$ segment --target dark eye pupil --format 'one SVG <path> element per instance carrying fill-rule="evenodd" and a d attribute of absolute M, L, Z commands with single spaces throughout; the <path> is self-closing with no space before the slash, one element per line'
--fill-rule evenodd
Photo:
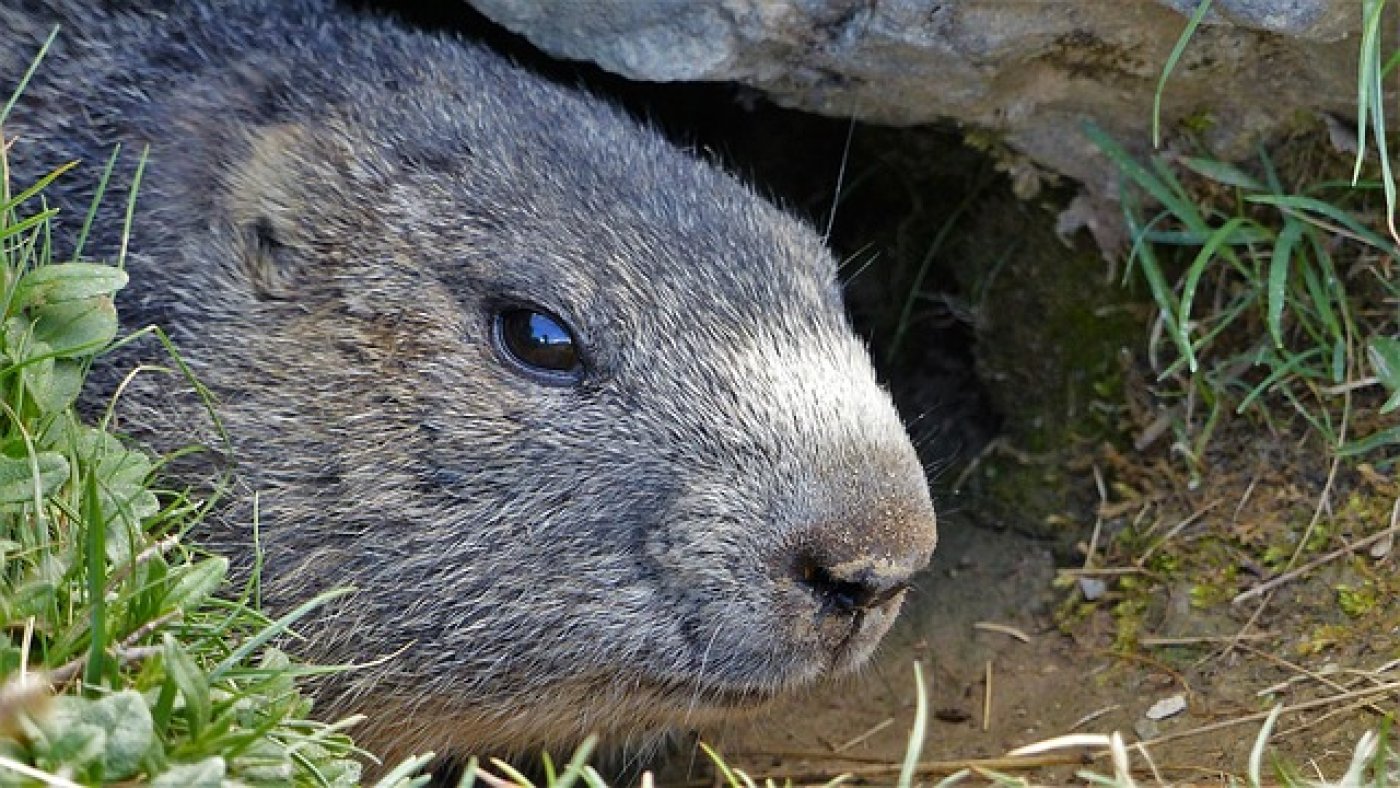
<path fill-rule="evenodd" d="M 574 337 L 562 322 L 548 314 L 527 309 L 517 308 L 504 311 L 498 316 L 498 328 L 502 345 L 514 359 L 525 367 L 555 373 L 575 374 L 579 367 L 579 359 Z"/>

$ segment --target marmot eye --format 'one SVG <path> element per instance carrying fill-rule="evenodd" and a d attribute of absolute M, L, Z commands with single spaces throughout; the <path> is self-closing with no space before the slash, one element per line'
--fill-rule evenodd
<path fill-rule="evenodd" d="M 504 356 L 540 382 L 556 385 L 570 385 L 577 382 L 583 371 L 575 338 L 564 322 L 548 313 L 527 308 L 514 307 L 501 310 L 495 318 L 494 338 Z"/>

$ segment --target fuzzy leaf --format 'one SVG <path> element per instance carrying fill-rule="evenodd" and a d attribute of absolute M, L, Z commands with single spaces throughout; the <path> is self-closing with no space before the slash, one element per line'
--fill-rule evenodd
<path fill-rule="evenodd" d="M 102 495 L 99 491 L 94 500 L 105 521 L 105 535 L 103 541 L 104 553 L 109 564 L 114 565 L 126 564 L 141 549 L 144 539 L 139 520 L 132 522 L 127 518 L 111 514 L 114 508 L 104 504 Z"/>
<path fill-rule="evenodd" d="M 46 358 L 26 366 L 23 370 L 26 389 L 43 414 L 53 414 L 61 412 L 76 402 L 82 383 L 82 372 L 80 362 L 70 359 Z"/>
<path fill-rule="evenodd" d="M 159 511 L 159 502 L 155 495 L 139 485 L 119 484 L 101 488 L 99 496 L 104 520 L 121 524 L 128 528 L 135 529 L 143 522 L 154 515 Z"/>
<path fill-rule="evenodd" d="M 55 595 L 55 583 L 40 579 L 27 581 L 7 590 L 6 594 L 0 597 L 0 623 L 8 622 L 12 625 L 16 625 L 31 617 L 38 618 L 45 615 Z"/>
<path fill-rule="evenodd" d="M 362 767 L 359 762 L 349 758 L 335 758 L 319 753 L 313 752 L 308 754 L 308 759 L 316 762 L 318 772 L 331 788 L 350 788 L 361 785 Z M 315 755 L 322 755 L 318 758 L 314 758 Z"/>
<path fill-rule="evenodd" d="M 226 766 L 222 757 L 214 756 L 195 763 L 185 764 L 175 764 L 150 782 L 151 788 L 217 788 L 223 784 L 226 772 Z"/>
<path fill-rule="evenodd" d="M 135 690 L 126 690 L 95 700 L 71 696 L 55 697 L 52 712 L 39 722 L 44 741 L 40 743 L 41 757 L 39 761 L 74 769 L 104 782 L 123 780 L 136 774 L 143 759 L 155 742 L 152 720 L 144 698 Z"/>
<path fill-rule="evenodd" d="M 33 458 L 33 466 L 30 457 L 20 457 L 0 456 L 0 504 L 8 504 L 32 502 L 35 498 L 36 482 L 33 470 L 37 465 L 38 475 L 37 484 L 40 496 L 47 496 L 68 480 L 70 471 L 67 459 L 62 455 L 55 452 L 38 452 Z"/>
<path fill-rule="evenodd" d="M 24 356 L 20 351 L 26 342 L 29 329 L 29 322 L 19 317 L 12 317 L 4 321 L 3 328 L 4 347 L 7 358 L 13 362 L 18 362 Z"/>
<path fill-rule="evenodd" d="M 103 775 L 105 781 L 124 780 L 136 774 L 144 757 L 155 742 L 152 717 L 142 695 L 134 690 L 126 690 L 103 698 L 91 705 L 83 717 L 86 722 L 102 727 L 106 733 Z"/>
<path fill-rule="evenodd" d="M 51 346 L 58 357 L 67 358 L 90 355 L 108 344 L 115 336 L 118 330 L 117 315 L 111 298 L 106 295 L 87 299 L 54 303 L 36 310 L 33 332 L 35 338 Z"/>
<path fill-rule="evenodd" d="M 192 738 L 197 738 L 207 725 L 212 712 L 208 681 L 205 675 L 190 657 L 168 633 L 164 638 L 163 649 L 164 665 L 168 678 L 175 684 L 185 701 L 184 707 Z"/>
<path fill-rule="evenodd" d="M 230 764 L 240 781 L 258 785 L 284 785 L 294 782 L 294 766 L 286 748 L 264 738 L 255 742 L 235 758 Z M 303 756 L 314 756 L 309 745 L 298 749 Z"/>
<path fill-rule="evenodd" d="M 34 307 L 52 303 L 88 299 L 97 296 L 109 296 L 124 287 L 128 280 L 126 272 L 112 266 L 92 263 L 65 263 L 40 266 L 29 271 L 21 278 L 15 293 L 15 301 L 22 306 Z"/>
<path fill-rule="evenodd" d="M 92 464 L 98 478 L 103 519 L 108 522 L 118 521 L 133 529 L 160 510 L 158 500 L 148 488 L 148 482 L 153 466 L 148 457 L 141 452 L 128 449 L 110 435 L 96 430 L 88 430 L 80 440 L 80 451 Z"/>
<path fill-rule="evenodd" d="M 169 576 L 171 585 L 165 596 L 164 605 L 166 609 L 188 610 L 196 606 L 213 593 L 223 581 L 228 569 L 228 559 L 216 556 L 191 565 L 183 566 L 172 569 Z"/>
<path fill-rule="evenodd" d="M 102 727 L 80 722 L 68 716 L 55 714 L 45 720 L 43 740 L 34 741 L 36 752 L 36 762 L 41 768 L 46 767 L 53 770 L 69 769 L 84 773 L 90 773 L 98 770 L 107 747 L 106 734 Z M 85 699 L 70 699 L 90 704 L 95 702 Z M 58 720 L 63 720 L 62 724 L 53 724 Z"/>
<path fill-rule="evenodd" d="M 148 456 L 141 451 L 131 449 L 112 435 L 97 429 L 83 427 L 78 439 L 78 451 L 95 469 L 95 473 L 103 485 L 109 488 L 130 487 L 146 488 L 149 475 L 154 467 Z"/>

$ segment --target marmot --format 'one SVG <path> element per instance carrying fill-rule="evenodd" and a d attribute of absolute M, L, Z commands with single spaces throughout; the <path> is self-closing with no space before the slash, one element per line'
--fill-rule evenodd
<path fill-rule="evenodd" d="M 218 550 L 248 556 L 257 494 L 264 601 L 276 612 L 338 585 L 357 591 L 301 628 L 309 659 L 385 663 L 345 674 L 319 690 L 325 709 L 368 713 L 357 739 L 390 758 L 412 751 L 507 753 L 570 747 L 594 731 L 616 740 L 725 717 L 865 661 L 895 617 L 911 575 L 927 563 L 935 543 L 935 515 L 922 465 L 843 310 L 834 261 L 817 234 L 715 166 L 685 154 L 605 101 L 551 83 L 464 39 L 418 31 L 323 0 L 10 0 L 0 30 L 0 70 L 8 93 L 56 22 L 62 32 L 6 127 L 16 177 L 29 180 L 72 158 L 82 163 L 47 194 L 64 211 L 55 240 L 60 256 L 71 249 L 96 178 L 115 143 L 127 152 L 112 184 L 128 184 L 138 151 L 150 146 L 127 263 L 133 280 L 117 304 L 129 326 L 162 325 L 217 403 L 236 464 L 237 489 L 201 537 Z M 199 401 L 181 375 L 140 374 L 118 403 L 120 427 L 161 451 L 212 438 Z M 113 257 L 126 195 L 114 187 L 83 256 Z M 97 381 L 116 382 L 139 358 L 130 352 L 107 359 Z M 174 469 L 191 480 L 217 475 L 210 456 Z"/>

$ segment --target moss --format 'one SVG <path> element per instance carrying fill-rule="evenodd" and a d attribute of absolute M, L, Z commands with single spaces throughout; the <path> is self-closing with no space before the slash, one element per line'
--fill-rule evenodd
<path fill-rule="evenodd" d="M 1145 595 L 1140 593 L 1128 596 L 1118 601 L 1113 608 L 1113 615 L 1116 627 L 1113 650 L 1119 652 L 1136 652 L 1145 627 L 1146 614 L 1149 608 L 1149 601 Z"/>
<path fill-rule="evenodd" d="M 1336 647 L 1340 643 L 1351 638 L 1351 628 L 1346 624 L 1324 624 L 1314 628 L 1310 634 L 1297 645 L 1296 650 L 1299 656 L 1312 656 Z"/>
<path fill-rule="evenodd" d="M 1218 583 L 1197 583 L 1190 586 L 1189 594 L 1191 607 L 1200 610 L 1210 609 L 1228 600 L 1231 596 L 1227 587 Z"/>
<path fill-rule="evenodd" d="M 985 518 L 1042 536 L 1067 537 L 1075 534 L 1046 519 L 1046 513 L 1089 511 L 1096 501 L 1083 483 L 1087 476 L 1068 465 L 1071 458 L 1084 458 L 1100 441 L 1122 442 L 1123 374 L 1119 359 L 1120 349 L 1142 345 L 1141 303 L 1109 276 L 1107 266 L 1097 252 L 1082 246 L 1068 247 L 1054 232 L 1047 210 L 1001 197 L 979 212 L 951 256 L 963 291 L 976 294 L 976 366 L 1002 421 L 1003 451 L 987 456 L 969 483 Z"/>
<path fill-rule="evenodd" d="M 1358 586 L 1339 585 L 1334 588 L 1337 596 L 1337 603 L 1343 613 L 1352 618 L 1358 618 L 1366 615 L 1376 609 L 1379 602 L 1379 597 L 1375 585 L 1370 582 L 1364 582 Z"/>
<path fill-rule="evenodd" d="M 1182 117 L 1179 122 L 1182 129 L 1189 133 L 1197 136 L 1204 135 L 1217 125 L 1218 120 L 1210 110 L 1202 108 L 1197 110 Z"/>
<path fill-rule="evenodd" d="M 1148 570 L 1161 575 L 1172 575 L 1181 569 L 1182 559 L 1173 553 L 1166 551 L 1159 551 L 1151 556 L 1145 565 Z"/>
<path fill-rule="evenodd" d="M 1304 545 L 1304 552 L 1313 553 L 1326 549 L 1334 532 L 1332 524 L 1326 520 L 1321 520 L 1317 522 Z"/>

